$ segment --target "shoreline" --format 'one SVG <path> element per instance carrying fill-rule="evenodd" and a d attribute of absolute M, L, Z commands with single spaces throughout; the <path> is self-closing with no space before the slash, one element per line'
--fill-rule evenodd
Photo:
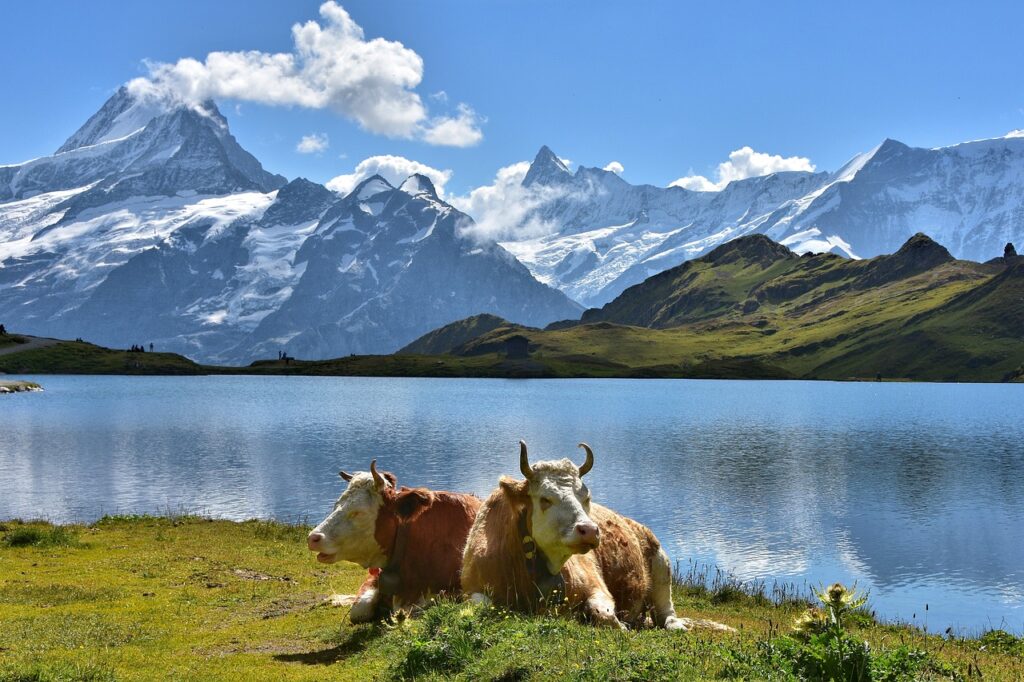
<path fill-rule="evenodd" d="M 346 607 L 327 606 L 330 595 L 354 593 L 367 571 L 345 561 L 330 567 L 317 564 L 303 543 L 309 526 L 262 520 L 235 522 L 186 516 L 106 516 L 90 525 L 61 525 L 13 520 L 0 522 L 0 558 L 17 579 L 1 584 L 0 620 L 19 623 L 19 627 L 0 634 L 0 678 L 58 678 L 70 670 L 97 679 L 189 677 L 213 680 L 256 679 L 323 679 L 325 670 L 338 679 L 407 679 L 411 677 L 482 679 L 614 678 L 619 679 L 797 679 L 793 625 L 809 603 L 798 594 L 772 594 L 765 587 L 689 574 L 677 576 L 674 591 L 676 611 L 683 617 L 724 622 L 737 631 L 676 633 L 645 628 L 624 632 L 595 628 L 564 616 L 529 616 L 482 608 L 461 601 L 439 600 L 418 616 L 390 625 L 351 625 Z M 969 637 L 933 635 L 907 624 L 877 621 L 866 608 L 850 619 L 849 633 L 870 645 L 871 664 L 885 680 L 964 679 L 970 670 L 984 671 L 984 679 L 1014 680 L 1024 675 L 1024 638 L 994 628 Z M 529 658 L 515 654 L 529 641 Z"/>
<path fill-rule="evenodd" d="M 40 392 L 44 390 L 41 385 L 33 381 L 17 380 L 6 380 L 0 379 L 0 394 L 9 394 L 23 392 Z"/>
<path fill-rule="evenodd" d="M 17 526 L 37 526 L 67 530 L 73 533 L 90 532 L 110 523 L 134 525 L 170 524 L 175 527 L 199 524 L 215 524 L 237 529 L 254 525 L 274 527 L 282 533 L 294 534 L 304 540 L 300 543 L 303 548 L 305 535 L 315 524 L 303 516 L 291 521 L 268 517 L 234 518 L 210 515 L 199 508 L 183 507 L 177 510 L 167 509 L 151 512 L 124 512 L 102 513 L 89 520 L 54 520 L 41 516 L 17 516 L 0 518 L 0 558 L 2 554 L 4 532 Z M 814 606 L 813 584 L 805 582 L 802 588 L 794 582 L 776 579 L 757 579 L 743 580 L 713 564 L 693 564 L 686 570 L 681 559 L 673 559 L 673 589 L 699 593 L 722 591 L 742 593 L 762 606 L 768 605 L 772 608 L 779 608 L 789 605 Z M 911 630 L 927 637 L 954 636 L 963 641 L 974 641 L 982 639 L 985 633 L 1002 628 L 952 626 L 936 629 L 897 617 L 878 617 L 869 603 L 864 613 L 870 613 L 872 626 Z M 1024 656 L 1024 629 L 1010 629 L 1008 633 L 1021 639 L 1021 652 Z M 1000 622 L 1006 625 L 1005 617 Z"/>

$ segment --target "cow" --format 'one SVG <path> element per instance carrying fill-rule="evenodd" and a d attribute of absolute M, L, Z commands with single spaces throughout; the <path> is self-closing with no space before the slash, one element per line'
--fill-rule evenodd
<path fill-rule="evenodd" d="M 671 593 L 672 574 L 670 562 L 652 531 L 639 523 L 591 501 L 591 493 L 582 480 L 595 463 L 592 449 L 584 443 L 578 445 L 586 451 L 585 463 L 578 467 L 568 459 L 530 463 L 526 443 L 520 440 L 520 468 L 525 481 L 502 476 L 498 486 L 484 502 L 469 533 L 463 559 L 462 590 L 473 602 L 492 603 L 518 611 L 550 613 L 566 607 L 597 625 L 625 628 L 625 623 L 636 628 L 645 624 L 649 615 L 656 626 L 671 629 L 687 629 L 697 622 L 675 616 Z M 703 622 L 697 624 L 716 629 L 729 628 Z"/>
<path fill-rule="evenodd" d="M 353 623 L 371 622 L 385 617 L 395 610 L 415 607 L 434 594 L 460 595 L 459 575 L 465 541 L 481 502 L 475 496 L 417 488 L 398 487 L 395 476 L 389 472 L 378 472 L 374 459 L 369 471 L 352 474 L 341 471 L 340 475 L 348 484 L 329 515 L 308 534 L 307 543 L 309 550 L 317 553 L 317 560 L 327 565 L 344 559 L 371 570 L 359 590 L 349 615 Z"/>

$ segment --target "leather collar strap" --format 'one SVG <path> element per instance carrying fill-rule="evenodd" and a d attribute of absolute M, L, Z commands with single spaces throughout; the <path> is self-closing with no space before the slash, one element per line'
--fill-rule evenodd
<path fill-rule="evenodd" d="M 551 573 L 545 556 L 532 537 L 529 506 L 518 515 L 518 528 L 522 543 L 528 574 L 539 594 L 539 601 L 550 604 L 557 603 L 565 594 L 565 583 L 560 571 L 555 574 Z"/>
<path fill-rule="evenodd" d="M 382 618 L 392 614 L 394 599 L 401 587 L 400 568 L 405 555 L 408 540 L 409 524 L 402 523 L 397 526 L 395 540 L 387 564 L 380 572 L 377 585 L 379 594 L 378 613 Z"/>

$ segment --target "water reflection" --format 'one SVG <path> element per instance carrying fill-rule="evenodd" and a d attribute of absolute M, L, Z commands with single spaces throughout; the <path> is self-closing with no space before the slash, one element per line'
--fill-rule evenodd
<path fill-rule="evenodd" d="M 927 603 L 930 628 L 1000 626 L 1024 631 L 1024 476 L 1024 415 L 1015 386 L 643 381 L 517 381 L 206 377 L 200 378 L 47 377 L 44 394 L 8 396 L 0 405 L 0 518 L 41 516 L 60 521 L 92 519 L 104 513 L 156 512 L 183 507 L 229 518 L 271 516 L 288 520 L 319 519 L 341 489 L 337 469 L 365 469 L 374 456 L 404 483 L 487 493 L 501 473 L 516 473 L 518 438 L 526 438 L 535 458 L 568 456 L 583 461 L 574 443 L 587 439 L 598 455 L 590 483 L 597 499 L 652 526 L 673 558 L 718 564 L 742 577 L 812 583 L 858 579 L 882 615 L 921 621 Z"/>

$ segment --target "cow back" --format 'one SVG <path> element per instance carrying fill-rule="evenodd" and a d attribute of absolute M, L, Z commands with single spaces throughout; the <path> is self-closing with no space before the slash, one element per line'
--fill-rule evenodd
<path fill-rule="evenodd" d="M 464 548 L 468 534 L 481 503 L 476 496 L 437 491 L 427 491 L 432 499 L 432 503 L 407 522 L 405 553 L 399 566 L 400 586 L 396 596 L 402 604 L 415 604 L 428 595 L 460 594 L 460 573 Z M 385 503 L 379 512 L 375 536 L 379 544 L 389 553 L 394 545 L 399 523 L 403 522 L 403 513 L 392 504 Z"/>

